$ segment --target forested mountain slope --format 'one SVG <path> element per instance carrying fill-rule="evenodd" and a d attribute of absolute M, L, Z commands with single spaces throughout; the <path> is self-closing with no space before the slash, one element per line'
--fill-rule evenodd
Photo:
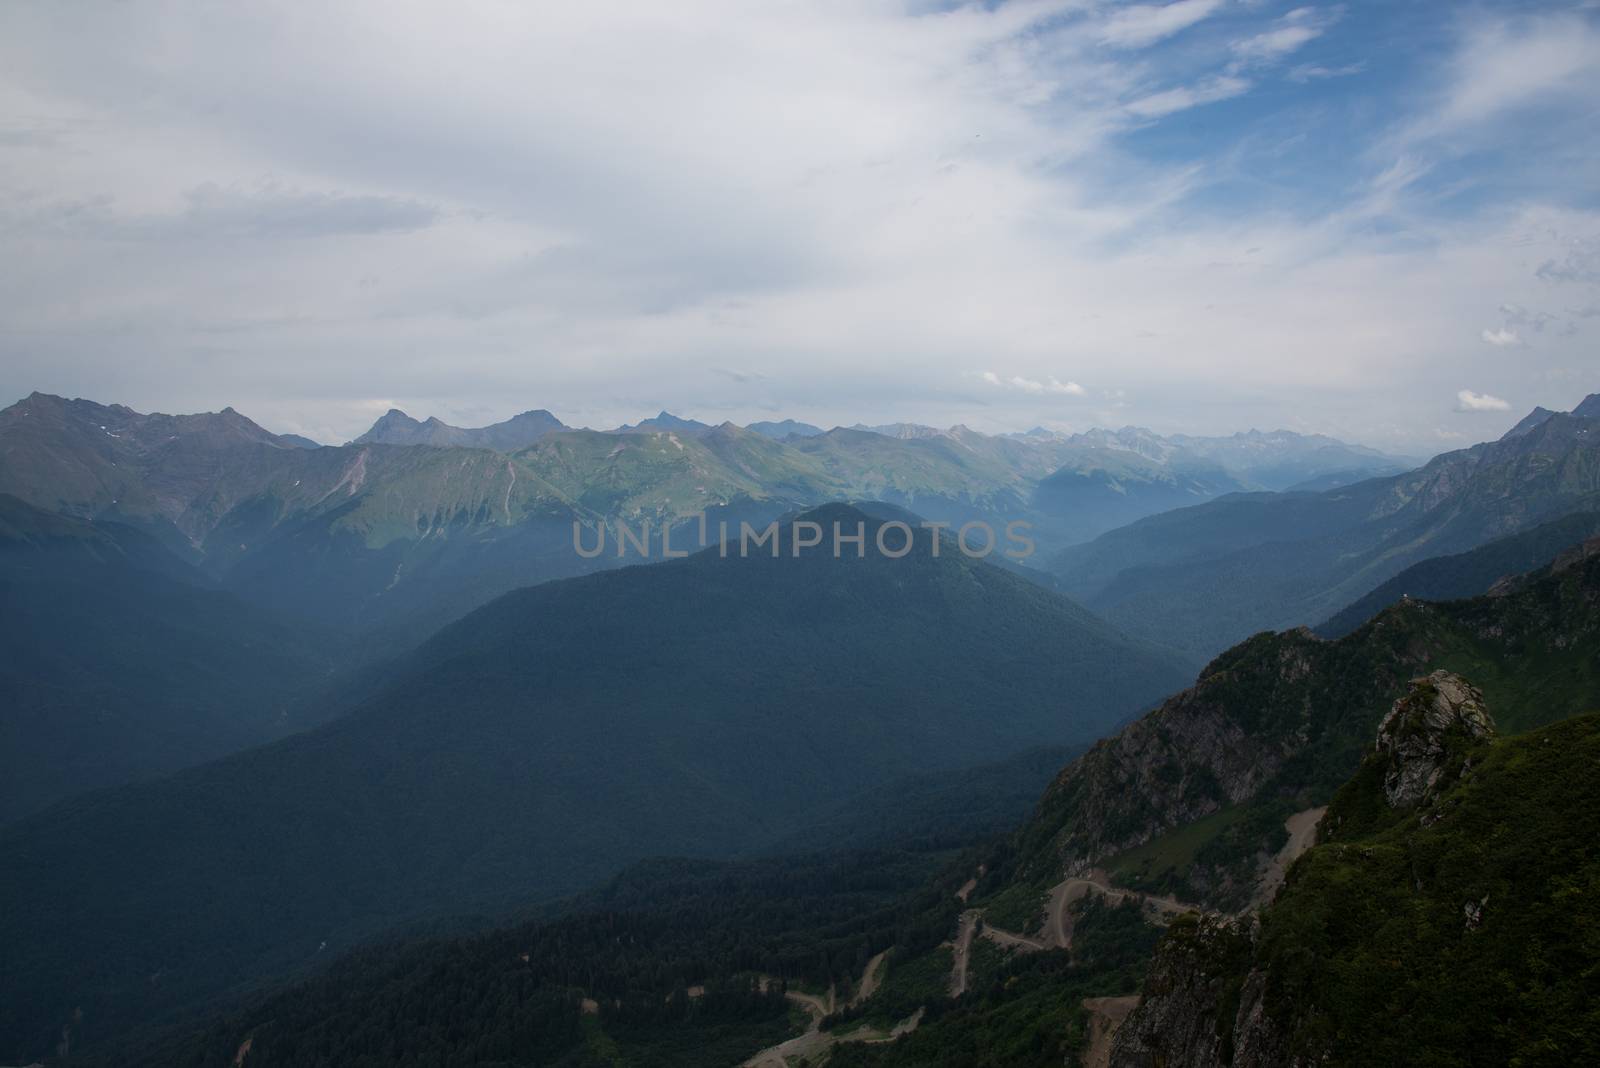
<path fill-rule="evenodd" d="M 945 546 L 936 557 L 926 536 L 907 558 L 832 556 L 830 543 L 793 557 L 785 531 L 785 556 L 705 554 L 520 590 L 479 610 L 426 643 L 378 694 L 327 727 L 159 781 L 81 798 L 0 832 L 0 937 L 9 953 L 0 983 L 0 1055 L 26 1058 L 46 1049 L 81 1009 L 80 1034 L 101 1037 L 262 976 L 292 970 L 411 916 L 507 907 L 578 890 L 647 854 L 727 854 L 798 832 L 801 814 L 894 778 L 1000 759 L 1034 744 L 1088 741 L 1181 683 L 1187 673 L 1170 653 L 1127 639 L 1069 601 Z M 879 522 L 841 505 L 810 514 L 823 528 L 861 524 L 870 547 Z"/>
<path fill-rule="evenodd" d="M 314 725 L 315 710 L 303 704 L 332 678 L 340 648 L 325 635 L 290 626 L 218 588 L 207 576 L 175 557 L 152 538 L 124 525 L 88 522 L 45 513 L 13 497 L 0 494 L 0 822 L 17 818 L 73 793 L 166 773 Z"/>

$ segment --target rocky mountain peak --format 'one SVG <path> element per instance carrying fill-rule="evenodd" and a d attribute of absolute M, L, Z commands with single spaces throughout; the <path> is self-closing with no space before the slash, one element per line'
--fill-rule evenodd
<path fill-rule="evenodd" d="M 1452 743 L 1482 741 L 1497 733 L 1480 691 L 1460 676 L 1440 669 L 1425 677 L 1412 680 L 1409 692 L 1397 700 L 1378 728 L 1377 751 L 1389 760 L 1384 779 L 1385 796 L 1394 808 L 1415 806 L 1429 799 L 1446 766 Z"/>

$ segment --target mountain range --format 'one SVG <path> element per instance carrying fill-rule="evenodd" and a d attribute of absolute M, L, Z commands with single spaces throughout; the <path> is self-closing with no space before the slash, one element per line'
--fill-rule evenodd
<path fill-rule="evenodd" d="M 1188 670 L 1174 653 L 1123 636 L 1060 595 L 960 552 L 926 532 L 907 557 L 833 555 L 827 545 L 784 556 L 723 554 L 714 548 L 683 559 L 542 584 L 501 597 L 444 630 L 387 671 L 381 686 L 323 727 L 160 780 L 82 796 L 0 829 L 0 939 L 8 948 L 0 986 L 0 1052 L 30 1055 L 53 1045 L 65 1025 L 88 1041 L 297 968 L 408 919 L 477 910 L 499 911 L 586 888 L 632 860 L 664 852 L 712 857 L 771 845 L 835 815 L 842 799 L 910 775 L 958 771 L 1042 744 L 1087 743 L 1182 683 Z M 871 543 L 882 521 L 845 506 L 825 506 L 801 520 L 862 530 Z"/>
<path fill-rule="evenodd" d="M 0 490 L 47 511 L 143 529 L 236 594 L 281 615 L 410 644 L 511 588 L 617 565 L 615 554 L 587 561 L 572 552 L 572 524 L 668 527 L 743 520 L 764 524 L 790 512 L 834 500 L 884 501 L 951 524 L 1029 522 L 1043 554 L 1150 513 L 1256 485 L 1193 449 L 1141 430 L 995 438 L 963 428 L 888 427 L 775 437 L 726 423 L 714 427 L 668 414 L 611 432 L 568 429 L 546 411 L 532 411 L 487 428 L 461 428 L 392 411 L 350 445 L 304 448 L 304 440 L 271 434 L 235 411 L 189 416 L 143 415 L 121 406 L 35 394 L 0 412 Z M 1326 441 L 1278 433 L 1261 446 L 1295 477 L 1366 461 L 1387 472 L 1400 464 L 1353 448 L 1330 457 Z M 1256 458 L 1248 470 L 1265 473 L 1270 466 Z"/>
<path fill-rule="evenodd" d="M 684 984 L 717 986 L 711 1002 L 667 991 L 643 943 L 616 975 L 633 990 L 593 1021 L 594 963 L 566 965 L 546 929 L 537 1023 L 577 1066 L 602 1026 L 650 1062 L 679 1024 L 723 1049 L 784 1033 L 784 996 L 751 970 L 872 992 L 820 1015 L 882 1035 L 919 1013 L 916 1035 L 884 1047 L 839 1043 L 834 1064 L 956 1063 L 991 1042 L 1076 1057 L 1098 997 L 1129 998 L 1177 905 L 1235 912 L 1272 900 L 1314 813 L 1358 768 L 1383 712 L 1420 673 L 1445 670 L 1473 680 L 1508 732 L 1535 728 L 1600 704 L 1596 550 L 1568 548 L 1595 534 L 1597 402 L 1532 414 L 1500 440 L 1440 456 L 1418 470 L 1345 482 L 1361 450 L 1280 433 L 1178 441 L 1138 430 L 998 436 L 904 425 L 776 434 L 661 415 L 611 432 L 565 428 L 532 414 L 480 431 L 386 415 L 388 440 L 309 448 L 230 411 L 180 418 L 36 395 L 0 414 L 0 586 L 9 625 L 0 681 L 9 695 L 0 884 L 0 1057 L 38 1057 L 66 1042 L 113 1051 L 250 999 L 400 928 L 437 930 L 596 907 L 557 901 L 660 853 L 679 855 L 699 930 L 727 952 L 672 967 Z M 814 915 L 769 926 L 738 886 L 815 870 L 816 862 L 777 852 L 847 847 L 890 851 L 872 919 L 842 920 L 836 887 L 815 887 Z M 703 549 L 679 560 L 614 554 L 624 524 L 692 550 L 706 524 L 779 524 L 771 553 Z M 968 556 L 948 524 L 1030 518 L 1054 573 Z M 1064 750 L 1084 751 L 1050 780 L 1021 829 L 932 867 L 930 856 L 1006 825 Z M 862 553 L 798 544 L 800 526 L 860 532 Z M 1067 549 L 1080 504 L 1119 528 Z M 893 522 L 916 541 L 903 559 L 867 550 Z M 736 876 L 701 875 L 734 855 L 766 857 Z M 1235 491 L 1250 477 L 1333 488 Z M 609 539 L 593 559 L 573 550 L 582 530 Z M 587 940 L 616 920 L 573 920 Z M 1190 686 L 1194 666 L 1233 637 Z"/>
<path fill-rule="evenodd" d="M 1321 622 L 1421 560 L 1460 552 L 1600 505 L 1600 395 L 1594 395 L 1569 413 L 1550 413 L 1524 422 L 1499 440 L 1440 455 L 1412 472 L 1367 480 L 1320 493 L 1236 494 L 1142 519 L 1058 554 L 1048 563 L 1067 591 L 1131 633 L 1154 637 L 1199 656 L 1210 656 L 1252 633 Z"/>

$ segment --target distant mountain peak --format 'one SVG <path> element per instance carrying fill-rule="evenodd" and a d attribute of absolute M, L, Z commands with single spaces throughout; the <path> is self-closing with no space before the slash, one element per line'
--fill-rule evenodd
<path fill-rule="evenodd" d="M 610 433 L 643 433 L 672 431 L 698 435 L 709 431 L 713 428 L 708 424 L 696 420 L 679 417 L 667 411 L 663 410 L 654 417 L 642 420 L 637 424 L 624 424 Z"/>
<path fill-rule="evenodd" d="M 812 424 L 796 421 L 790 417 L 780 421 L 760 421 L 749 424 L 744 428 L 767 437 L 779 440 L 789 436 L 812 437 L 825 433 L 822 429 Z"/>
<path fill-rule="evenodd" d="M 451 425 L 433 415 L 420 422 L 398 409 L 390 408 L 366 433 L 353 440 L 355 444 L 426 445 L 440 447 L 484 448 L 511 453 L 532 444 L 548 433 L 566 429 L 565 425 L 551 413 L 542 409 L 526 411 L 499 423 L 477 428 L 464 428 Z"/>

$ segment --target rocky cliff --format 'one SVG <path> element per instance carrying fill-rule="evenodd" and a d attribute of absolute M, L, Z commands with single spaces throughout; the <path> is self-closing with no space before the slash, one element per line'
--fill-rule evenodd
<path fill-rule="evenodd" d="M 1172 926 L 1150 966 L 1140 1001 L 1115 1035 L 1109 1061 L 1114 1068 L 1266 1068 L 1352 1064 L 1564 1064 L 1585 1062 L 1600 1046 L 1600 1015 L 1593 988 L 1600 921 L 1591 896 L 1600 882 L 1600 860 L 1594 849 L 1600 791 L 1600 716 L 1589 714 L 1513 737 L 1499 738 L 1480 691 L 1458 675 L 1438 670 L 1414 681 L 1384 718 L 1374 747 L 1330 807 L 1320 844 L 1295 865 L 1279 898 L 1255 918 L 1190 917 Z"/>

